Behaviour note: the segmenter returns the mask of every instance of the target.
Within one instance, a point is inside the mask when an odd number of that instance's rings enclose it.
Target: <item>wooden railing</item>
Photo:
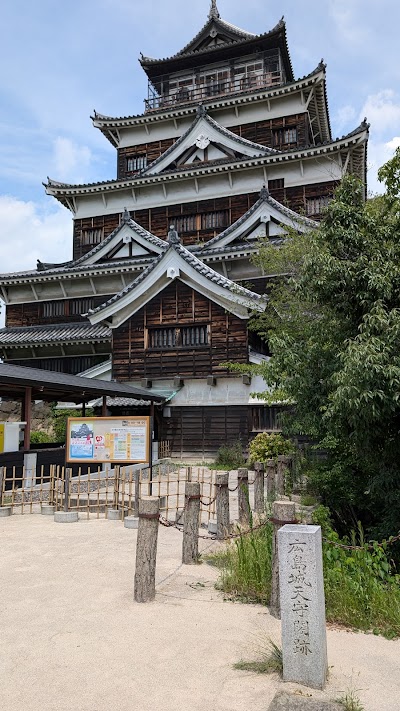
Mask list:
[[[165,94],[159,95],[155,93],[147,99],[145,99],[145,107],[146,111],[176,106],[177,104],[191,102],[200,103],[211,98],[224,95],[270,87],[282,84],[284,80],[282,71],[261,73],[228,80],[218,81],[212,84],[203,84],[199,86],[183,87]]]

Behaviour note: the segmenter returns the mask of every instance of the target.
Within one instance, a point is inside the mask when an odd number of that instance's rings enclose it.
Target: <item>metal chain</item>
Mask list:
[[[370,544],[362,546],[353,546],[339,543],[335,541],[332,541],[324,537],[322,540],[326,543],[338,548],[346,550],[374,550],[375,547],[384,548],[384,543],[388,546],[392,545],[400,540],[400,533],[396,536],[390,536],[388,540],[383,542],[376,543],[375,546]]]

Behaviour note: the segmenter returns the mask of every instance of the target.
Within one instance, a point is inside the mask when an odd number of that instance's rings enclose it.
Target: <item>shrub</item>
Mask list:
[[[35,431],[31,431],[30,436],[30,443],[32,444],[47,443],[52,442],[54,441],[54,437],[46,432],[41,430],[37,430]]]
[[[232,445],[227,445],[221,446],[218,450],[216,458],[215,463],[217,467],[223,467],[227,469],[235,469],[245,466],[245,460],[243,455],[241,442],[239,441]]]
[[[66,439],[66,425],[68,417],[82,417],[82,412],[79,410],[69,409],[64,410],[53,410],[53,426],[55,434],[56,441],[60,443],[65,443]],[[86,417],[93,417],[93,408],[86,408]]]
[[[251,442],[249,446],[249,463],[252,464],[255,462],[265,462],[269,459],[275,459],[280,455],[288,455],[294,452],[294,447],[292,442],[286,439],[280,434],[270,434],[263,432],[257,435]]]

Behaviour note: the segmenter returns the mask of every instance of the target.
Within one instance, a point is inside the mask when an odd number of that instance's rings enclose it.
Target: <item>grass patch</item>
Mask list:
[[[233,665],[235,669],[252,672],[260,674],[271,673],[277,673],[282,676],[283,670],[282,650],[273,640],[268,639],[266,646],[261,655],[261,659],[254,661],[247,661],[241,660]]]
[[[361,528],[356,537],[354,533],[348,542],[362,546],[356,550],[347,550],[324,542],[323,547],[326,614],[327,621],[342,624],[348,627],[381,635],[389,639],[400,638],[400,576],[396,574],[390,560],[390,547],[365,542]],[[272,527],[268,521],[265,526],[241,537],[208,559],[220,568],[221,572],[218,587],[230,596],[246,602],[269,603],[271,588]],[[339,536],[331,529],[326,509],[319,507],[314,514],[315,523],[321,524],[324,538],[340,543]]]
[[[338,698],[336,701],[344,707],[344,711],[365,711],[365,707],[361,703],[358,697],[356,692],[352,690],[344,693],[344,695]]]
[[[231,596],[247,602],[260,602],[266,605],[269,600],[271,588],[271,562],[272,540],[272,525],[267,521],[265,526],[242,536],[231,543],[224,549],[209,558],[213,558],[215,563],[221,570],[221,574],[218,587]]]

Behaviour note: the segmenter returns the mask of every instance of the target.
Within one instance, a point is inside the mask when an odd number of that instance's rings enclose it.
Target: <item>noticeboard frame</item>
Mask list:
[[[149,416],[131,416],[96,417],[91,416],[85,417],[68,417],[66,424],[66,463],[71,464],[100,464],[109,462],[114,464],[123,463],[136,464],[151,463],[152,429],[152,418]],[[110,422],[110,429],[120,423],[122,431],[126,427],[137,425],[138,422],[143,422],[143,427],[145,430],[145,458],[120,458],[95,456],[95,451],[96,423],[104,425]],[[86,424],[92,436],[92,456],[71,456],[71,435],[73,423]],[[92,423],[92,430],[88,427]]]

